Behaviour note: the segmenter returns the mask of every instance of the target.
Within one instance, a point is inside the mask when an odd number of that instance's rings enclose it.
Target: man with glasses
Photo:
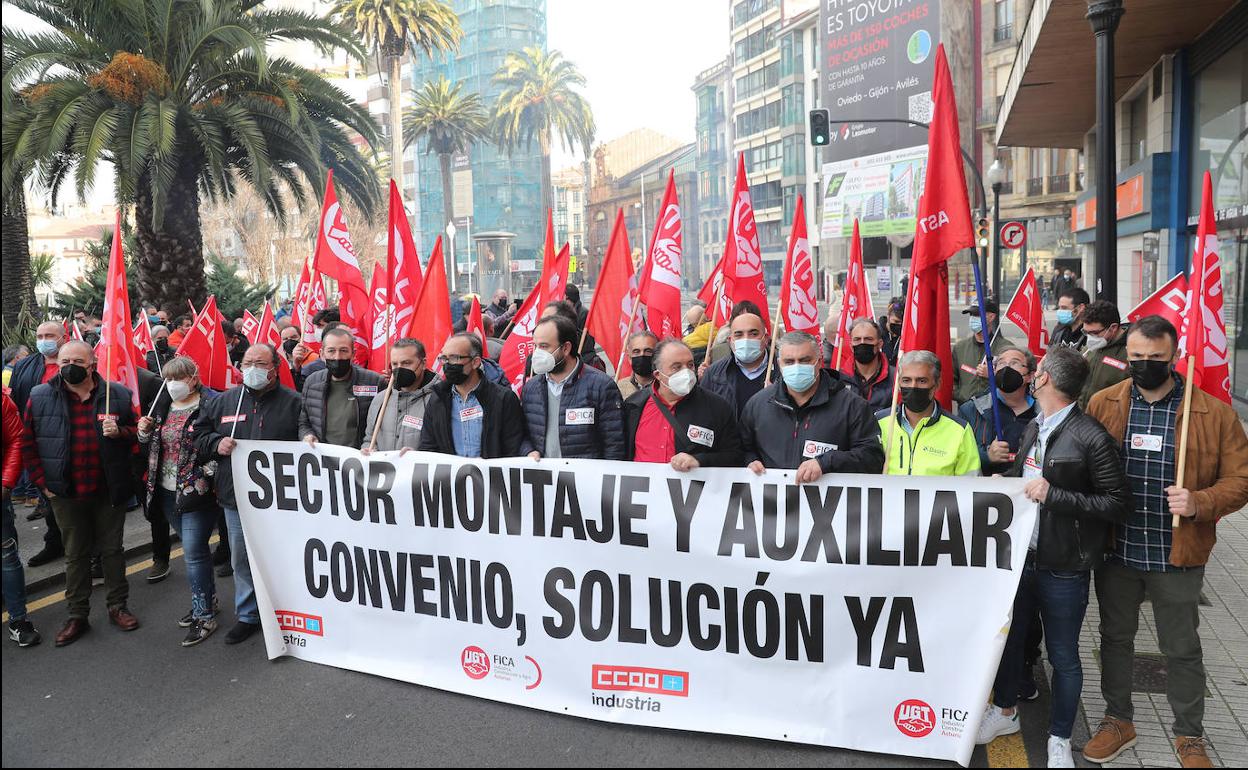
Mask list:
[[[655,380],[653,386],[638,391],[624,403],[624,423],[626,446],[630,459],[639,462],[669,463],[677,471],[684,472],[701,467],[741,467],[743,457],[735,409],[721,397],[698,385],[693,353],[682,340],[668,339],[659,344],[654,354]]]
[[[1130,378],[1130,371],[1126,349],[1127,327],[1122,324],[1118,308],[1111,302],[1098,300],[1088,306],[1083,319],[1083,330],[1086,336],[1085,353],[1090,369],[1089,375],[1079,399],[1080,407],[1084,409],[1094,394]]]
[[[236,625],[226,634],[225,644],[238,644],[260,629],[260,616],[236,499],[230,457],[239,439],[297,441],[302,400],[297,392],[279,385],[277,368],[282,362],[275,348],[268,343],[255,343],[248,348],[242,359],[243,385],[232,388],[202,406],[193,428],[195,448],[201,463],[215,462],[215,492],[225,512],[235,586]]]
[[[426,406],[419,449],[464,457],[488,459],[520,456],[524,438],[525,420],[519,399],[509,387],[494,383],[482,376],[483,347],[480,337],[470,332],[461,332],[450,336],[438,358],[444,379],[433,387]]]
[[[1036,359],[1029,351],[1015,347],[1005,347],[994,357],[994,366],[997,389],[1000,400],[998,413],[1001,421],[1002,437],[996,435],[990,393],[985,393],[962,404],[958,411],[959,416],[972,428],[978,446],[983,475],[1004,474],[1011,466],[1024,430],[1037,416],[1034,400],[1028,392],[1036,370]]]

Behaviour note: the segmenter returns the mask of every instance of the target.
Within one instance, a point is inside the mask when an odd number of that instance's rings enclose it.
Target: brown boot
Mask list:
[[[109,614],[110,622],[116,625],[124,631],[133,631],[139,627],[139,621],[124,605],[109,609]]]
[[[1207,744],[1203,737],[1182,737],[1175,738],[1175,751],[1182,768],[1209,768],[1213,767],[1210,759],[1207,754]]]
[[[1083,749],[1084,759],[1099,764],[1107,763],[1115,759],[1124,751],[1136,745],[1137,737],[1133,723],[1110,716],[1104,716],[1101,721],[1095,734]]]
[[[89,631],[90,627],[88,621],[84,618],[70,617],[55,637],[55,647],[61,647],[72,643]]]

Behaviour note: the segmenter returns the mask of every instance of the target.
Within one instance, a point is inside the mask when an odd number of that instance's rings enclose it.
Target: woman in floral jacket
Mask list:
[[[138,424],[138,441],[148,447],[147,508],[149,516],[164,516],[182,539],[192,600],[192,610],[179,621],[179,626],[190,629],[181,645],[191,647],[205,639],[217,629],[215,586],[209,539],[217,517],[217,504],[212,489],[211,467],[196,464],[192,428],[201,406],[217,394],[203,387],[196,364],[188,357],[178,356],[167,362],[162,369],[167,396],[160,396],[151,415],[141,418]]]

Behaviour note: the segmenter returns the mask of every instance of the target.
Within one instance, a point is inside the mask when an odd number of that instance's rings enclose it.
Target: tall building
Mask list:
[[[697,75],[692,88],[697,107],[695,124],[696,142],[695,156],[700,204],[698,218],[689,225],[697,230],[702,248],[696,253],[685,247],[685,254],[695,258],[701,275],[709,275],[722,254],[722,248],[727,231],[728,202],[733,182],[732,169],[730,164],[731,124],[727,119],[727,108],[731,103],[730,85],[731,81],[730,59],[726,59]]]
[[[1084,151],[1086,180],[1070,211],[1070,225],[1085,286],[1092,294],[1103,277],[1095,274],[1098,256],[1114,259],[1118,280],[1100,288],[1126,311],[1176,273],[1187,270],[1193,249],[1205,172],[1211,173],[1228,344],[1212,343],[1208,353],[1228,355],[1231,365],[1232,391],[1242,412],[1248,409],[1248,295],[1244,282],[1248,257],[1248,4],[1231,0],[1204,0],[1183,5],[1178,13],[1171,6],[1128,3],[1116,33],[1116,76],[1113,80],[1115,179],[1097,179],[1096,49],[1085,3],[1035,2],[1026,13],[1026,33],[1016,51],[996,121],[995,138],[999,145],[1028,148],[1056,147]],[[1114,255],[1095,254],[1097,185],[1115,185],[1117,237]]]
[[[484,233],[510,233],[510,259],[539,270],[545,217],[541,184],[541,152],[535,140],[531,148],[520,147],[511,153],[487,143],[476,144],[466,157],[457,158],[454,164],[456,255],[461,281],[486,294],[509,276],[517,281],[516,292],[536,281],[535,270],[509,270],[505,262],[484,267],[481,286],[470,276],[469,231],[474,239]],[[459,16],[464,35],[457,51],[431,58],[422,55],[404,67],[405,98],[427,83],[444,76],[453,83],[463,83],[465,90],[479,94],[487,110],[492,110],[502,90],[493,80],[508,54],[529,47],[547,48],[546,0],[448,0],[451,7]],[[413,224],[421,253],[431,248],[435,237],[446,230],[441,174],[437,157],[426,154],[424,146],[409,146],[406,202],[419,202]]]
[[[577,167],[568,167],[552,175],[553,200],[553,220],[556,245],[569,244],[571,256],[577,259],[577,272],[581,271],[585,254],[585,215],[586,207],[584,177],[583,169]]]

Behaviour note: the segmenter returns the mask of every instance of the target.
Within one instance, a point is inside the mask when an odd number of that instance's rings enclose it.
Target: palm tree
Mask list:
[[[345,194],[370,212],[381,196],[380,186],[355,141],[376,142],[376,125],[363,107],[317,74],[287,59],[267,57],[266,48],[273,41],[306,41],[324,50],[346,50],[362,60],[364,53],[346,28],[303,11],[261,8],[261,0],[15,0],[12,4],[44,21],[52,30],[33,34],[4,29],[3,89],[17,109],[5,109],[3,128],[3,189],[6,201],[29,171],[54,200],[68,181],[84,199],[102,161],[114,165],[117,204],[134,206],[137,235],[138,288],[142,298],[167,308],[182,308],[187,300],[204,301],[205,277],[199,204],[202,195],[212,200],[230,199],[242,184],[253,186],[272,215],[285,221],[284,192],[301,207],[323,187],[327,168],[333,166]]]
[[[331,13],[368,42],[376,54],[384,58],[387,73],[390,137],[391,176],[402,191],[403,187],[402,151],[406,145],[401,134],[401,59],[412,43],[412,50],[420,49],[431,58],[436,52],[456,50],[463,35],[458,15],[444,2],[437,0],[337,0]]]
[[[426,152],[437,154],[440,165],[443,193],[445,222],[454,222],[454,216],[451,163],[455,153],[467,153],[473,144],[487,139],[488,120],[479,95],[474,93],[462,93],[462,84],[452,84],[444,77],[428,83],[416,95],[414,104],[406,111],[403,120],[403,148],[418,140],[426,140]]]
[[[588,155],[596,129],[589,102],[574,88],[585,86],[584,76],[556,50],[547,53],[536,47],[525,47],[521,53],[510,52],[493,80],[503,87],[496,109],[495,130],[498,143],[511,151],[522,145],[528,150],[536,137],[542,154],[542,187],[544,208],[549,209],[552,197],[550,159],[553,133],[557,133],[563,145],[570,150],[580,144]]]

